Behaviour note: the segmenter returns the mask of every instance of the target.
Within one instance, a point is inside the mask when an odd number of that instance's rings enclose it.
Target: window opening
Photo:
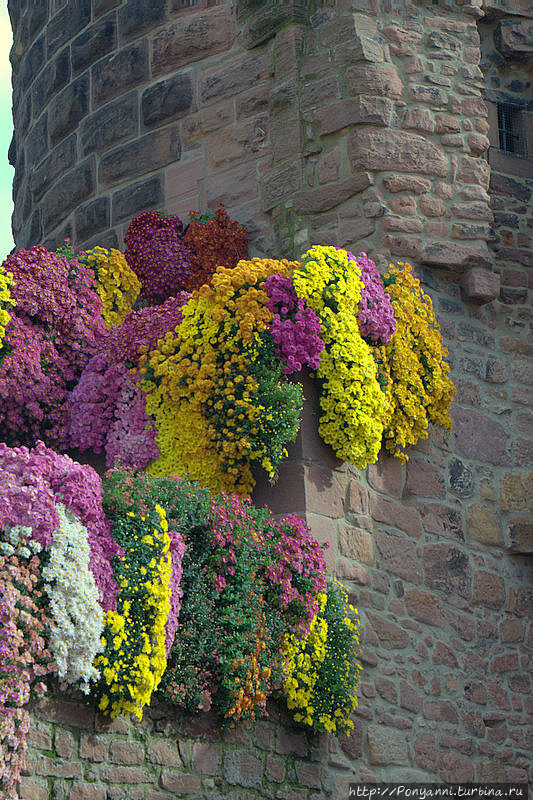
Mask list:
[[[521,156],[527,156],[527,147],[524,132],[522,109],[516,105],[504,103],[497,103],[498,117],[499,149],[505,152]]]

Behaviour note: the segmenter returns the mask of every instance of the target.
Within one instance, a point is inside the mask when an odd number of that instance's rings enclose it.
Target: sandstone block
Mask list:
[[[401,649],[407,646],[409,642],[409,638],[407,632],[397,625],[384,617],[368,610],[367,615],[373,630],[377,636],[380,643],[385,649]]]
[[[83,734],[80,739],[79,750],[80,758],[86,759],[92,762],[101,762],[106,760],[107,754],[107,744],[103,739],[90,735]]]
[[[141,745],[130,742],[115,741],[111,743],[111,761],[118,764],[129,765],[140,765],[144,760],[144,749]]]
[[[451,410],[454,423],[453,435],[457,454],[477,460],[497,465],[508,465],[510,460],[507,451],[508,436],[501,424],[495,421],[489,416],[473,410],[463,409],[458,406]]]
[[[423,561],[426,580],[426,585],[430,588],[438,589],[448,594],[455,593],[469,601],[471,595],[472,571],[468,556],[464,551],[453,545],[439,543],[437,544],[429,544],[424,548]]]
[[[189,15],[170,24],[155,35],[152,45],[152,74],[155,76],[172,71],[186,64],[229,49],[235,36],[235,29],[230,7],[225,5]]]
[[[403,114],[401,120],[401,127],[405,129],[431,133],[435,130],[435,121],[432,112],[427,109],[421,108],[408,108]]]
[[[77,158],[77,148],[76,135],[73,134],[58,144],[44,160],[39,167],[33,170],[30,175],[30,189],[35,200],[38,201],[53,184],[57,178],[61,176],[66,171],[73,167]]]
[[[107,794],[106,786],[99,785],[92,783],[76,783],[72,788],[69,796],[71,800],[106,800]]]
[[[462,282],[462,293],[465,299],[480,305],[490,302],[498,297],[500,293],[500,278],[499,274],[480,268],[474,268],[468,270],[463,277]]]
[[[143,784],[151,783],[153,779],[153,775],[148,773],[143,769],[131,766],[106,766],[101,767],[101,778],[103,782],[108,783],[131,784]],[[163,785],[163,775],[166,773],[163,771],[161,781],[163,788],[168,788]]]
[[[81,150],[83,155],[87,155],[93,152],[98,152],[131,137],[136,133],[138,124],[138,107],[137,92],[133,91],[100,109],[84,119],[80,127]]]
[[[362,169],[396,171],[444,177],[448,174],[448,160],[444,152],[436,145],[426,138],[406,131],[390,130],[385,131],[369,129],[356,129],[350,133],[348,141],[348,152],[352,170],[357,171]]]
[[[412,236],[397,234],[399,235],[385,234],[382,239],[383,245],[388,248],[392,254],[409,259],[417,259],[422,248],[422,242],[417,238]]]
[[[265,769],[265,774],[268,779],[275,782],[280,783],[284,781],[286,772],[285,763],[281,758],[272,755],[268,755],[266,760]]]
[[[34,81],[31,91],[32,107],[34,119],[38,117],[52,97],[60,91],[67,84],[70,79],[70,73],[71,69],[68,48],[60,52],[57,57],[51,62],[47,64]],[[21,120],[17,120],[17,130],[24,130],[26,126]],[[27,105],[28,113],[31,111],[29,105]],[[33,73],[32,78],[36,75]]]
[[[466,513],[467,527],[468,533],[476,539],[484,544],[495,546],[503,546],[503,541],[501,521],[498,515],[493,512],[490,507],[484,504],[475,504],[468,507]]]
[[[347,514],[367,514],[368,499],[367,490],[358,481],[352,480],[349,483],[346,498],[346,506],[345,510]]]
[[[362,191],[373,184],[373,178],[367,173],[360,173],[335,184],[299,192],[294,195],[293,202],[296,213],[303,215],[321,213],[337,206],[354,195]]]
[[[441,752],[439,758],[439,775],[441,780],[445,782],[468,783],[474,781],[474,768],[471,759],[453,752]]]
[[[38,122],[33,125],[27,136],[24,147],[24,161],[27,173],[44,158],[48,150],[48,116],[46,112],[41,117]],[[19,202],[18,196],[15,202]]]
[[[418,766],[422,769],[432,773],[436,770],[438,762],[437,748],[435,738],[433,734],[428,734],[424,736],[419,736],[414,743],[415,759]]]
[[[442,627],[445,622],[441,604],[436,595],[417,589],[412,589],[406,592],[405,599],[406,606],[409,616],[421,622],[438,627]]]
[[[416,176],[392,175],[394,176],[388,176],[383,179],[383,184],[388,191],[393,193],[398,192],[411,192],[415,194],[422,194],[429,191],[431,186],[430,182],[426,179]]]
[[[424,716],[426,719],[449,722],[453,724],[458,724],[458,716],[455,708],[450,701],[436,700],[434,701],[426,701],[424,704]]]
[[[308,747],[306,734],[292,730],[286,730],[280,727],[278,730],[276,745],[276,753],[284,755],[296,755],[303,759],[306,756]]]
[[[433,663],[437,665],[444,665],[453,668],[458,668],[458,660],[453,650],[442,642],[436,642],[433,654]]]
[[[533,525],[530,518],[525,518],[521,520],[519,519],[510,520],[507,531],[507,535],[509,543],[508,548],[509,552],[527,555],[533,554]]]
[[[338,558],[336,569],[338,577],[344,580],[353,582],[359,585],[370,585],[370,576],[367,570],[359,564],[344,558]]]
[[[355,95],[360,94],[362,89],[366,95],[386,97],[393,99],[397,99],[402,96],[403,88],[401,79],[395,67],[388,65],[360,63],[348,68],[345,74],[345,80],[347,89],[350,94]]]
[[[369,506],[371,517],[376,521],[381,522],[403,531],[408,535],[416,539],[420,537],[422,533],[422,529],[418,515],[416,511],[401,503],[395,502],[385,497],[371,493],[369,497]]]
[[[96,167],[94,157],[90,157],[58,181],[46,195],[41,204],[45,234],[49,232],[67,217],[71,210],[83,200],[92,196],[95,188],[95,171]]]
[[[120,146],[102,157],[99,169],[99,181],[101,186],[105,187],[112,186],[127,178],[134,178],[179,160],[181,153],[181,145],[178,126],[173,126],[146,135],[127,144]]]
[[[479,571],[474,574],[473,593],[473,603],[497,610],[505,603],[505,588],[503,580],[500,576],[484,571]]]
[[[414,103],[424,103],[432,106],[439,107],[447,105],[448,101],[448,94],[443,88],[436,86],[430,86],[418,84],[414,84],[409,87],[409,93]]]
[[[374,543],[372,535],[367,531],[360,528],[343,526],[339,526],[339,550],[342,555],[360,562],[364,564],[372,566],[375,560]]]
[[[71,61],[74,74],[77,74],[105,55],[111,52],[116,46],[117,41],[116,26],[115,20],[111,15],[96,22],[81,33],[74,40],[71,45]]]
[[[379,562],[380,569],[390,572],[409,582],[419,583],[422,576],[421,566],[418,559],[414,543],[404,537],[380,531],[376,531],[375,536],[376,543],[380,557]]]
[[[430,498],[440,498],[445,496],[445,487],[443,475],[441,470],[424,460],[411,458],[407,464],[407,477],[405,490],[408,496],[414,496]]]
[[[199,775],[167,770],[162,770],[160,781],[162,788],[172,792],[188,794],[193,794],[201,791],[201,781]]]
[[[367,737],[369,752],[369,758],[370,764],[383,766],[392,764],[407,765],[408,761],[407,743],[405,735],[388,727],[382,726],[372,725],[367,728]]]
[[[486,247],[444,241],[442,242],[433,242],[425,247],[420,256],[421,263],[449,270],[453,272],[463,271],[471,267],[492,267],[491,257]]]
[[[147,127],[152,127],[176,118],[186,113],[190,110],[192,102],[192,84],[191,73],[179,73],[166,80],[160,81],[146,89],[142,95],[141,103],[143,124]]]
[[[144,39],[120,50],[98,61],[91,69],[92,79],[93,110],[120,95],[122,95],[130,89],[134,89],[143,84],[149,78],[148,57],[148,41]]]
[[[129,2],[120,9],[118,15],[119,33],[121,40],[125,40],[137,37],[143,33],[163,23],[166,18],[166,4],[165,0],[150,0],[149,4],[142,0],[129,0]]]
[[[47,782],[31,779],[23,779],[20,787],[19,796],[20,800],[49,800],[49,794]]]
[[[91,0],[80,0],[73,6],[67,6],[63,8],[50,19],[46,28],[47,46],[47,58],[50,59],[54,53],[62,47],[66,43],[75,38],[76,34],[81,30],[90,22],[91,14]],[[40,4],[32,4],[37,6]]]
[[[504,19],[499,22],[494,33],[494,41],[497,48],[504,57],[511,60],[517,60],[528,57],[533,50],[533,20],[529,19],[522,19],[518,20],[508,19]]]
[[[128,186],[113,193],[112,198],[112,223],[116,224],[132,217],[141,212],[162,206],[164,198],[161,175],[157,174],[144,180]]]
[[[458,541],[464,541],[464,534],[461,513],[459,509],[446,506],[442,504],[427,504],[421,508],[420,512],[422,524],[425,530],[440,537],[441,536]]]

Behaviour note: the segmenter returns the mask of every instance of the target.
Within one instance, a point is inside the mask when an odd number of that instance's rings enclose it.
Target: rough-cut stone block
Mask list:
[[[144,748],[139,744],[131,742],[117,741],[113,741],[111,745],[110,753],[112,762],[117,764],[128,765],[140,765],[144,760]]]
[[[390,65],[364,64],[356,64],[346,70],[345,77],[346,86],[349,93],[353,95],[363,92],[368,95],[373,95],[391,98],[392,99],[398,99],[402,96],[403,88],[401,79],[395,67]]]
[[[395,535],[380,531],[376,531],[374,535],[379,553],[379,565],[380,569],[395,574],[407,581],[417,583],[421,582],[422,572],[418,557],[417,557],[414,543],[401,536]]]
[[[37,77],[31,91],[32,100],[31,104],[34,118],[38,117],[52,97],[66,85],[70,79],[70,60],[68,48],[64,48],[52,62],[47,64],[44,69]],[[21,124],[17,121],[16,126],[17,130],[21,131]]]
[[[198,773],[208,775],[216,775],[220,773],[221,753],[219,748],[215,745],[205,742],[195,742],[192,749],[191,764],[191,768]]]
[[[300,164],[295,161],[283,165],[264,176],[262,186],[263,209],[266,213],[283,200],[291,196],[300,188],[302,179],[302,168]]]
[[[431,189],[431,182],[418,176],[408,175],[394,175],[392,176],[388,176],[383,179],[383,183],[386,189],[391,193],[402,192],[411,192],[415,194],[423,194]]]
[[[143,92],[141,103],[143,124],[147,127],[151,127],[181,116],[190,110],[192,102],[192,77],[190,73],[178,73],[170,78],[159,82],[151,86]]]
[[[448,594],[453,592],[468,600],[471,596],[472,570],[467,553],[455,546],[443,543],[429,544],[424,548],[423,561],[426,585],[431,588],[438,589]]]
[[[416,589],[412,589],[406,592],[405,601],[407,612],[410,616],[419,621],[431,625],[441,627],[445,624],[445,619],[440,601],[434,594]]]
[[[20,800],[49,800],[49,794],[48,783],[44,781],[35,779],[23,779],[20,790],[18,794]]]
[[[140,212],[153,209],[162,206],[164,202],[164,196],[161,175],[157,174],[149,178],[137,183],[126,187],[115,192],[112,197],[112,223],[116,224],[134,216]]]
[[[482,246],[455,243],[448,241],[433,242],[425,246],[420,255],[420,262],[425,265],[437,267],[456,272],[461,272],[470,268],[479,267],[492,268],[492,258],[487,248]]]
[[[525,518],[521,520],[519,519],[511,520],[507,530],[509,543],[508,552],[526,555],[533,555],[533,525],[530,519]]]
[[[368,727],[367,734],[370,764],[382,766],[387,766],[393,764],[407,765],[409,763],[406,738],[404,734],[400,732],[384,726],[372,725]]]
[[[467,526],[468,533],[478,541],[484,544],[494,546],[503,546],[502,526],[501,519],[489,506],[482,504],[475,504],[468,507],[466,512]]]
[[[367,476],[370,486],[377,491],[382,492],[392,497],[400,498],[402,494],[404,477],[404,470],[399,461],[382,450],[379,455],[378,461],[374,464],[369,464],[367,468]]]
[[[181,146],[178,127],[174,126],[151,133],[111,151],[101,158],[99,170],[99,179],[100,185],[105,187],[114,185],[127,178],[134,178],[179,160],[181,153]]]
[[[372,535],[367,531],[360,528],[344,526],[339,526],[339,549],[341,554],[349,558],[370,566],[374,565],[375,560],[374,543]]]
[[[474,574],[473,591],[473,603],[497,610],[501,608],[505,601],[505,588],[503,580],[500,576],[484,571],[479,571]]]
[[[183,65],[229,49],[234,40],[235,30],[230,7],[226,4],[221,7],[215,7],[199,12],[170,24],[153,38],[152,73],[155,76],[168,72],[173,71]]]
[[[344,98],[331,104],[321,106],[315,113],[315,122],[317,123],[319,135],[324,136],[354,124],[367,124],[387,126],[390,120],[393,106],[392,101],[385,97],[371,96],[363,94],[353,98]]]
[[[523,19],[517,20],[509,19],[505,19],[500,21],[496,27],[494,34],[494,41],[497,48],[504,57],[511,60],[521,59],[530,56],[533,51],[533,19]]]
[[[407,632],[397,625],[384,617],[379,615],[374,612],[368,611],[367,615],[373,630],[377,636],[380,643],[384,648],[388,649],[405,648],[409,642],[409,638]]]
[[[73,167],[77,158],[77,146],[76,135],[74,134],[62,142],[47,156],[39,167],[31,172],[29,185],[35,201],[38,201],[53,184],[57,178],[61,176],[66,171]]]
[[[421,507],[420,513],[422,524],[425,530],[440,537],[441,536],[458,541],[464,541],[464,533],[461,513],[460,509],[447,506],[440,504],[428,504]]]
[[[320,213],[333,208],[373,184],[373,178],[367,173],[362,173],[339,182],[335,184],[308,190],[297,193],[293,199],[295,212],[301,215],[315,213]]]
[[[83,155],[101,151],[124,140],[136,135],[138,127],[138,105],[137,92],[133,91],[128,94],[107,105],[93,113],[84,119],[80,127],[81,151]]]
[[[26,169],[28,172],[41,161],[48,151],[48,116],[45,112],[33,126],[27,136],[24,147],[24,160]],[[17,212],[18,198],[15,198],[15,213]]]
[[[338,558],[336,569],[338,577],[345,581],[350,581],[360,586],[365,586],[370,584],[370,574],[366,568],[348,559],[342,558]]]
[[[245,751],[234,750],[225,753],[224,757],[223,768],[225,778],[230,784],[248,787],[259,787],[261,783],[262,773],[262,765],[260,760],[253,754]]]
[[[363,169],[417,173],[427,175],[443,177],[448,174],[449,167],[448,158],[441,148],[426,138],[406,131],[392,130],[366,129],[354,129],[350,134],[348,141],[348,153],[352,170],[358,171]]]
[[[92,87],[93,109],[98,107],[131,89],[141,86],[149,78],[148,59],[148,40],[142,40],[102,59],[92,67]]]
[[[71,210],[77,206],[81,201],[91,197],[94,193],[96,165],[93,156],[72,170],[56,183],[45,196],[41,203],[44,232],[48,233],[67,217]]]
[[[106,760],[107,756],[107,743],[102,739],[95,736],[83,734],[80,739],[79,750],[79,754],[81,758],[93,762],[102,762]]]
[[[152,0],[148,3],[144,0],[128,0],[128,2],[120,8],[118,13],[119,33],[121,40],[125,40],[137,37],[149,30],[163,23],[166,18],[166,4],[165,0]]]
[[[466,409],[457,406],[451,410],[454,424],[452,435],[454,439],[457,454],[479,461],[497,465],[508,465],[510,460],[507,450],[508,436],[502,425],[491,417],[477,411]]]
[[[45,37],[43,35],[35,42],[21,60],[18,75],[19,85],[25,93],[40,70],[45,60]]]
[[[49,118],[49,132],[51,141],[53,145],[70,133],[88,113],[89,105],[89,75],[84,75],[72,83],[55,98],[50,105]]]
[[[47,58],[50,59],[54,52],[71,40],[90,22],[91,14],[91,0],[79,0],[74,4],[69,3],[56,14],[52,18],[49,22],[46,29],[47,37]]]
[[[465,300],[481,305],[492,301],[499,297],[500,291],[500,275],[482,268],[474,268],[468,270],[464,275],[461,282],[462,294]]]
[[[422,529],[418,514],[414,509],[408,507],[404,504],[391,500],[385,497],[370,493],[369,500],[369,504],[371,517],[375,520],[386,524],[403,531],[413,538],[418,539],[422,533]]]
[[[109,16],[100,20],[81,33],[71,44],[71,61],[74,74],[79,73],[95,61],[107,54],[115,48],[117,40],[116,31],[116,25],[114,17]]]
[[[92,783],[85,783],[77,782],[72,788],[69,796],[70,800],[106,800],[107,794],[107,790],[105,786],[99,785]]]

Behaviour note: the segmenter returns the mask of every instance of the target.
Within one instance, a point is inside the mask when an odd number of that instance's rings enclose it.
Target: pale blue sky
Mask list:
[[[14,170],[8,162],[7,154],[12,134],[12,112],[11,69],[9,59],[9,54],[12,39],[10,22],[7,10],[7,2],[0,4],[0,154],[0,206],[2,210],[0,217],[0,260],[3,260],[14,246],[11,232],[12,198],[12,185]]]

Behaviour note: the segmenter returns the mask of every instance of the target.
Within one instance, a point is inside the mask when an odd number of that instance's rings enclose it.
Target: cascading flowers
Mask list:
[[[284,673],[284,688],[287,698],[287,705],[296,721],[309,726],[318,732],[348,733],[353,727],[350,715],[357,705],[357,689],[359,684],[361,667],[357,659],[359,639],[359,620],[356,609],[349,605],[346,589],[337,580],[328,583],[327,592],[322,592],[317,595],[318,610],[312,622],[307,636],[300,638],[293,633],[285,636]]]
[[[78,256],[86,265],[94,271],[97,283],[97,291],[102,303],[102,314],[106,325],[120,325],[131,310],[140,292],[141,284],[135,273],[130,267],[123,254],[115,248],[108,249],[98,246],[84,252],[83,256]]]
[[[14,301],[11,297],[10,288],[13,282],[13,275],[0,265],[0,357],[1,359],[2,347],[2,343],[5,336],[5,330],[8,323],[11,318],[8,307],[14,305]]]
[[[419,280],[413,276],[410,264],[401,264],[391,265],[383,280],[388,294],[391,298],[397,325],[396,331],[387,344],[376,350],[376,358],[385,375],[389,402],[384,434],[385,447],[402,462],[409,460],[405,448],[428,436],[428,422],[437,424],[451,431],[452,423],[449,413],[456,390],[449,376],[449,366],[445,360],[447,354],[435,315],[431,299],[422,289]]]
[[[293,284],[297,295],[304,298],[320,319],[321,333],[325,345],[316,374],[321,384],[320,403],[322,414],[319,420],[319,432],[324,441],[331,446],[339,458],[348,460],[360,469],[377,460],[383,433],[383,424],[387,406],[387,399],[378,382],[377,369],[370,346],[363,340],[359,331],[357,315],[362,289],[361,270],[356,261],[350,259],[347,252],[331,247],[314,246],[302,256],[302,265],[293,273]]]
[[[268,327],[273,318],[264,285],[267,278],[278,273],[289,275],[295,264],[264,259],[240,262],[234,269],[218,268],[210,285],[205,285],[182,307],[183,321],[174,333],[168,332],[153,351],[141,359],[142,386],[147,395],[146,412],[154,415],[158,432],[157,441],[161,456],[148,467],[155,475],[189,473],[192,478],[199,479],[212,490],[228,489],[243,494],[250,492],[253,485],[251,463],[261,465],[272,477],[286,452],[285,445],[295,439],[302,399],[300,386],[283,381],[284,363],[275,353],[275,346]]]
[[[126,552],[116,562],[115,573],[120,589],[116,610],[107,611],[102,641],[105,651],[95,660],[95,667],[101,671],[100,681],[92,688],[93,699],[99,709],[112,717],[122,713],[131,713],[141,720],[144,706],[149,704],[152,694],[158,686],[166,667],[166,625],[170,610],[172,561],[170,551],[171,544],[165,510],[157,504],[154,513],[143,515],[130,512],[114,521],[113,533]]]

